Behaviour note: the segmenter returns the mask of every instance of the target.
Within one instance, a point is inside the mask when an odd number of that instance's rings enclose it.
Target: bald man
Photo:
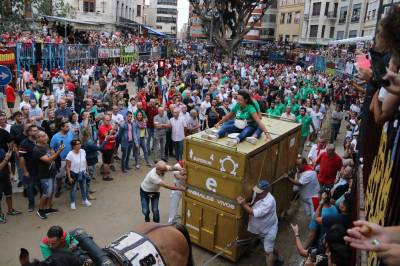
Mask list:
[[[142,212],[145,217],[145,222],[150,222],[150,212],[149,205],[151,202],[151,206],[153,215],[153,222],[160,223],[160,218],[158,206],[160,194],[159,190],[162,187],[173,190],[185,191],[185,187],[173,184],[169,184],[164,181],[164,177],[166,172],[175,170],[179,172],[180,168],[174,167],[168,165],[163,161],[158,161],[155,166],[146,176],[141,184],[140,189],[140,195],[142,208]]]

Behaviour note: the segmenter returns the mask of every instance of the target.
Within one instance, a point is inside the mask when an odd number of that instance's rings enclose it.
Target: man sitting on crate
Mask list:
[[[270,186],[268,181],[262,179],[257,185],[253,187],[253,200],[248,204],[243,196],[238,196],[237,201],[249,215],[248,230],[250,232],[257,235],[263,242],[264,249],[266,253],[266,266],[282,265],[283,261],[274,247],[276,237],[278,230],[278,220],[276,210],[276,204],[275,199],[269,191]]]

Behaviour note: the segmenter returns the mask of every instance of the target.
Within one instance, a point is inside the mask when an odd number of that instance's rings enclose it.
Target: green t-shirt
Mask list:
[[[256,108],[252,105],[251,104],[247,104],[245,108],[241,108],[241,107],[237,102],[232,109],[231,111],[235,114],[235,118],[238,119],[242,120],[246,120],[249,122],[253,123],[254,121],[252,118],[252,114],[257,112]]]
[[[296,122],[301,123],[301,136],[303,137],[307,137],[309,135],[311,123],[312,123],[312,120],[310,116],[306,115],[303,117],[300,115],[299,114],[296,118]]]
[[[267,109],[267,114],[271,116],[280,117],[281,113],[277,107],[273,108],[275,109],[268,108],[270,109]]]
[[[286,106],[282,103],[278,104],[275,104],[275,110],[276,108],[279,112],[279,116],[280,115],[285,112]]]
[[[289,106],[291,106],[291,112],[296,115],[299,115],[299,108],[300,108],[299,104],[295,103]]]

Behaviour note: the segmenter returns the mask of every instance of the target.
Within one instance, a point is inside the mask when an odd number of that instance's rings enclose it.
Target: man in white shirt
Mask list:
[[[152,207],[153,221],[159,224],[160,220],[158,205],[160,194],[159,190],[162,187],[172,190],[176,190],[185,191],[185,187],[174,185],[169,184],[164,181],[164,177],[166,172],[175,170],[179,171],[180,169],[172,167],[168,165],[163,161],[159,161],[156,165],[146,176],[142,182],[140,186],[140,197],[141,201],[142,211],[145,217],[145,222],[150,222],[150,211],[149,207],[150,201]]]
[[[276,259],[283,263],[276,249],[274,248],[276,236],[278,231],[278,220],[276,210],[276,203],[274,198],[269,191],[270,187],[269,182],[265,180],[261,180],[257,185],[253,187],[253,198],[251,202],[247,203],[244,197],[240,196],[237,199],[238,204],[240,204],[244,210],[249,216],[248,231],[259,236],[263,241],[264,250],[266,254],[266,266],[273,266]]]
[[[185,119],[181,116],[180,115],[179,109],[175,108],[173,110],[173,116],[170,120],[171,130],[172,128],[171,137],[174,147],[176,159],[177,162],[181,160],[182,160],[183,148],[183,144],[185,136],[185,130],[187,126]]]
[[[295,178],[290,178],[289,176],[285,176],[292,184],[297,186],[299,189],[300,200],[302,201],[304,210],[306,215],[310,217],[313,212],[313,208],[312,197],[317,196],[320,190],[320,186],[317,177],[317,172],[313,169],[312,165],[308,165],[306,158],[303,157],[296,160],[296,164],[298,171],[296,174]]]
[[[319,138],[317,144],[313,144],[309,152],[308,157],[310,164],[314,164],[317,159],[319,155],[326,151],[326,146],[327,144],[326,139],[322,138]]]
[[[292,113],[291,112],[291,106],[287,105],[289,106],[286,106],[286,112],[281,115],[280,119],[283,120],[294,122],[296,118],[294,114]]]
[[[204,101],[201,103],[200,108],[199,116],[200,122],[202,128],[204,127],[204,123],[206,118],[206,110],[211,107],[211,104],[210,99],[211,99],[209,94],[208,94],[206,95],[205,96]]]

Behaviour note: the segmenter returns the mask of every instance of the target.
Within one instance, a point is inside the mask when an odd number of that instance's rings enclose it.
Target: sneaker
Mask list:
[[[57,210],[59,209],[49,208],[44,210],[46,214],[50,214],[59,212],[59,210]]]
[[[13,216],[17,215],[22,214],[22,212],[14,209],[12,209],[8,211],[7,214],[8,215]]]
[[[89,191],[89,193],[95,193],[97,190],[90,188]]]
[[[255,144],[257,143],[257,138],[253,137],[248,137],[247,136],[246,141],[254,145]]]
[[[0,223],[5,224],[7,221],[6,217],[2,212],[0,215]]]
[[[120,170],[124,173],[128,173],[128,171],[124,169]]]
[[[96,197],[94,195],[90,194],[88,196],[88,200],[96,200]]]
[[[226,145],[227,145],[232,147],[237,145],[238,144],[238,140],[236,139],[230,139],[226,141]]]
[[[136,167],[135,165],[136,169],[140,169],[140,165],[136,165]]]
[[[213,134],[209,134],[208,137],[209,140],[217,140],[218,138],[218,136]]]
[[[34,210],[34,206],[30,205],[28,207],[28,212],[33,212]]]
[[[36,210],[38,211],[36,212],[38,216],[42,219],[47,219],[46,212],[47,211],[43,210],[39,209],[40,210]]]
[[[91,202],[87,199],[81,203],[83,204],[83,205],[87,207],[88,207],[92,206]]]
[[[70,203],[70,207],[72,210],[76,210],[76,206],[75,203]]]
[[[103,181],[111,181],[114,179],[112,177],[108,176],[107,177],[103,177]]]

